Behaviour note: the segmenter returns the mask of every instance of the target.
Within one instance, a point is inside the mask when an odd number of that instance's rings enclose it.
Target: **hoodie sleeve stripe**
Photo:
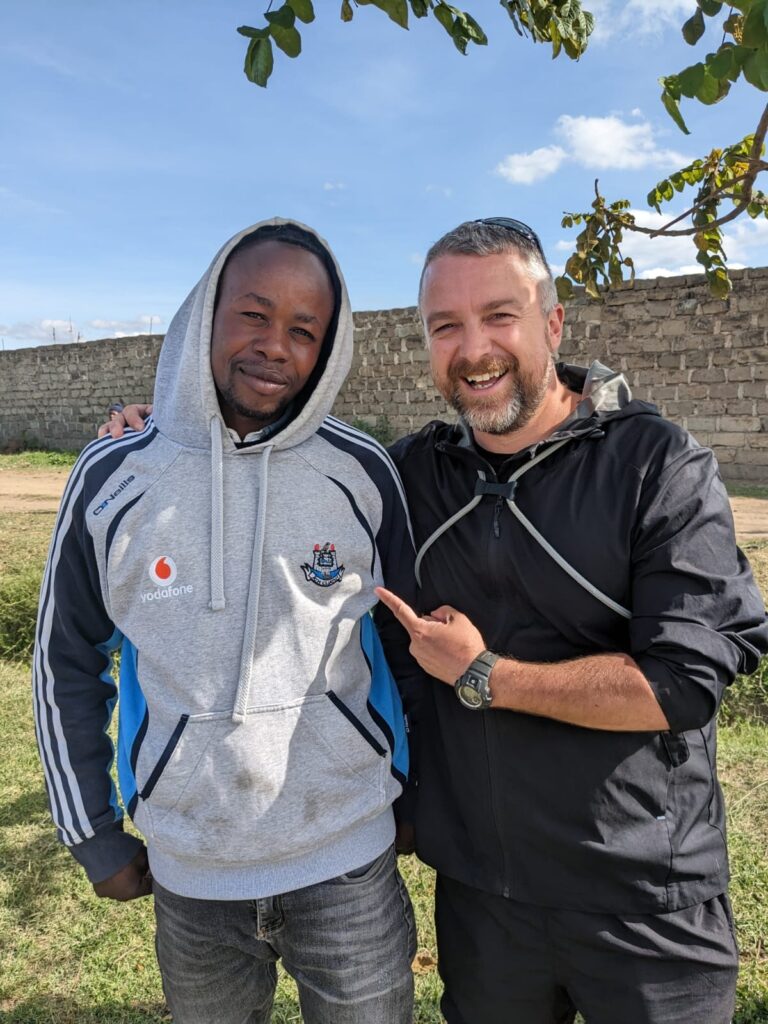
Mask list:
[[[413,536],[406,498],[399,474],[388,454],[374,439],[338,420],[333,417],[327,417],[318,432],[327,442],[344,451],[357,457],[376,484],[382,494],[389,501],[393,489],[398,495],[407,529],[413,544]],[[363,453],[370,453],[377,457],[375,461],[369,458],[364,458]]]
[[[105,729],[114,690],[100,675],[108,656],[98,646],[110,643],[114,628],[103,607],[93,544],[85,525],[86,487],[90,493],[120,465],[127,454],[151,443],[157,431],[151,430],[115,441],[109,438],[94,442],[84,450],[67,484],[52,539],[41,591],[36,648],[33,663],[33,694],[36,729],[53,816],[62,840],[70,846],[94,835],[94,827],[87,812],[83,795],[84,780],[90,797],[98,784],[94,779],[80,780],[74,770],[70,750],[73,738],[66,736],[73,717],[63,713],[60,703],[61,677],[69,669],[65,659],[60,662],[55,647],[62,637],[86,647],[93,672],[90,700],[96,691],[102,704],[101,723]],[[92,636],[102,629],[101,638],[86,639],[77,633],[77,625],[87,623]],[[70,562],[73,557],[80,572],[73,578]],[[107,776],[107,807],[111,796],[111,783]],[[86,589],[92,601],[87,602]]]

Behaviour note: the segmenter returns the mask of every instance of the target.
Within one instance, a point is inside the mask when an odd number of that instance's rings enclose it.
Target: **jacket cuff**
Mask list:
[[[636,659],[639,667],[649,684],[666,718],[672,733],[678,733],[704,727],[717,713],[719,698],[705,685],[709,680],[698,681],[693,678],[693,673],[681,679],[680,674],[671,670],[660,660],[650,656],[641,656]]]
[[[99,829],[94,836],[68,848],[77,862],[84,868],[90,882],[94,884],[106,880],[128,865],[144,844],[138,837],[123,832],[123,820],[121,819]]]

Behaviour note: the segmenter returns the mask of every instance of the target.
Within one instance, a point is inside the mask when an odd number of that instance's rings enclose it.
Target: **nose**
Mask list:
[[[285,362],[288,356],[289,338],[286,330],[276,323],[270,323],[261,326],[253,339],[252,347],[255,352],[261,353],[267,361],[276,362]]]
[[[492,349],[492,342],[490,337],[483,327],[482,323],[468,321],[463,324],[460,336],[457,355],[471,362],[476,362],[490,354]]]

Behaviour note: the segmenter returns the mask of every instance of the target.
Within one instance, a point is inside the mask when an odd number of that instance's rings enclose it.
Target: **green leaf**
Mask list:
[[[273,52],[271,40],[267,38],[253,38],[249,45],[245,60],[244,71],[249,80],[262,87],[266,87],[268,80],[272,73],[273,67]]]
[[[731,283],[726,270],[721,267],[711,270],[707,270],[706,275],[710,290],[714,297],[723,300],[727,299],[731,289]]]
[[[296,15],[294,11],[285,3],[284,6],[273,12],[269,12],[265,13],[265,18],[272,27],[280,27],[288,29],[294,27]]]
[[[312,0],[286,0],[287,4],[291,7],[294,12],[296,17],[303,23],[308,24],[315,20],[315,16]]]
[[[296,58],[301,52],[301,37],[296,27],[286,28],[276,25],[271,25],[271,34],[277,46],[290,58]]]
[[[704,14],[710,17],[714,17],[719,13],[722,7],[722,3],[721,0],[697,0],[698,6],[703,13]]]
[[[690,45],[695,45],[705,32],[705,27],[704,16],[701,9],[697,9],[693,16],[686,21],[682,28],[682,34],[685,41]]]
[[[693,98],[697,93],[703,82],[706,74],[706,70],[703,63],[698,63],[683,70],[677,77],[679,87],[683,95],[689,98]]]
[[[768,91],[768,48],[764,47],[756,50],[747,58],[743,66],[743,73],[745,78],[749,84],[762,91]]]
[[[342,0],[342,3],[340,15],[343,22],[350,22],[353,18],[353,9],[349,0]]]
[[[711,105],[722,99],[724,94],[722,91],[720,82],[705,70],[704,76],[695,93],[696,98],[705,105]]]
[[[415,17],[420,18],[426,17],[429,12],[429,6],[426,0],[410,0],[411,9]]]
[[[389,16],[390,19],[404,29],[408,29],[408,7],[407,0],[367,0],[367,2],[372,2]]]
[[[440,2],[434,9],[433,13],[438,21],[451,36],[453,29],[454,19],[450,9],[445,3]]]
[[[708,55],[706,59],[706,66],[712,76],[718,79],[724,78],[728,76],[732,68],[734,60],[734,47],[730,44],[723,44],[715,54]]]
[[[768,43],[768,26],[765,19],[765,4],[760,0],[756,0],[746,15],[743,25],[741,42],[743,46],[750,48],[758,48]]]
[[[588,277],[585,282],[585,291],[588,296],[593,299],[600,299],[600,291],[594,273]]]
[[[567,278],[563,276],[557,276],[555,282],[557,297],[560,302],[564,302],[573,297],[574,292],[572,282]]]
[[[488,41],[487,37],[481,26],[477,22],[471,15],[465,13],[465,18],[469,33],[469,36],[476,45],[487,45]]]
[[[665,90],[662,94],[661,99],[665,108],[677,125],[686,135],[691,134],[685,123],[680,112],[678,102]]]
[[[269,28],[267,27],[259,29],[253,28],[249,26],[241,26],[237,28],[237,32],[242,35],[250,38],[257,39],[266,38],[269,34]]]

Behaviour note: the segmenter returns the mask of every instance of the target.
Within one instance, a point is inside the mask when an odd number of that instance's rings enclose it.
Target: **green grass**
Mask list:
[[[50,821],[34,739],[29,692],[29,672],[17,643],[15,661],[0,658],[0,1020],[7,1024],[157,1024],[168,1021],[154,957],[152,908],[149,900],[125,904],[98,900],[70,855],[57,843]],[[732,893],[743,957],[735,1024],[768,1024],[768,952],[764,949],[768,928],[768,729],[768,668],[733,687],[722,718],[719,763],[728,806],[733,876]],[[0,513],[0,642],[17,625],[26,637],[34,621],[36,592],[54,518],[52,513]],[[420,946],[416,962],[417,1024],[437,1024],[441,1021],[432,909],[433,873],[411,857],[400,861],[415,906]],[[282,974],[273,1019],[274,1024],[298,1024],[300,1017],[294,983]],[[768,591],[768,543],[746,544],[757,580]],[[7,599],[17,583],[27,596],[14,604]]]
[[[80,452],[62,451],[28,450],[22,452],[10,454],[0,454],[0,470],[43,469],[62,468],[71,469]]]
[[[731,498],[738,497],[764,499],[768,499],[768,485],[754,484],[744,484],[743,483],[726,483],[726,487],[728,494]]]
[[[0,660],[0,855],[0,1019],[7,1024],[147,1024],[168,1020],[153,953],[153,917],[150,899],[122,904],[97,899],[80,868],[55,838],[48,811],[35,743],[30,703],[28,667]],[[435,969],[434,932],[431,922],[433,874],[410,857],[402,865],[419,921],[418,1013],[415,1019],[420,1024],[437,1024],[441,1020],[438,1008],[439,986]],[[295,984],[282,973],[273,1018],[274,1024],[300,1021]]]

